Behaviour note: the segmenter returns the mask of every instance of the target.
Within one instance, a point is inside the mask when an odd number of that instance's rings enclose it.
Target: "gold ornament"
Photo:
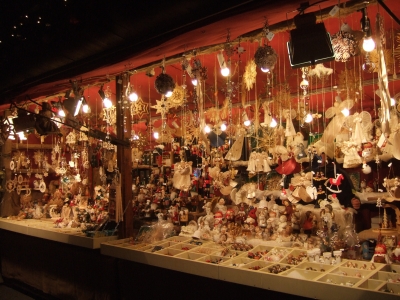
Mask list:
[[[243,81],[245,84],[246,89],[249,91],[251,90],[253,86],[256,81],[256,74],[257,76],[256,67],[257,67],[254,61],[254,59],[251,59],[247,64],[245,68],[245,71],[243,75]]]
[[[142,119],[144,115],[149,113],[148,108],[148,104],[147,104],[143,101],[141,97],[139,97],[137,101],[131,104],[131,113],[132,117],[134,115],[138,116],[139,119]]]
[[[164,97],[160,100],[156,100],[157,104],[152,106],[151,107],[157,110],[156,113],[157,114],[161,114],[161,115],[164,120],[164,116],[167,114],[170,107],[168,102],[166,101],[165,101]]]
[[[182,106],[184,101],[185,96],[185,92],[186,90],[181,86],[176,86],[174,90],[173,89],[173,94],[168,98],[167,99],[168,104],[170,108],[173,108]]]

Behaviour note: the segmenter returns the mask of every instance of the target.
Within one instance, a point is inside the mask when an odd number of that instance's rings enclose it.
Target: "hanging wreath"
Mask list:
[[[170,91],[172,92],[174,90],[175,86],[175,84],[172,77],[169,75],[165,73],[162,73],[158,75],[155,81],[155,88],[158,93],[163,95]]]
[[[358,51],[358,47],[357,42],[353,34],[349,32],[339,31],[339,32],[333,35],[332,34],[331,40],[334,51],[335,61],[344,62],[348,61],[349,60],[351,56],[355,56],[356,55]]]
[[[275,51],[270,45],[259,46],[254,56],[254,60],[256,65],[261,68],[264,69],[272,70],[274,67],[277,61],[277,55]]]

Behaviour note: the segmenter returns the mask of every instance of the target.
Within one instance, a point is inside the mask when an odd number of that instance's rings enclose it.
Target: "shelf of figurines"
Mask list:
[[[285,247],[276,242],[263,242],[254,247],[249,244],[238,244],[222,245],[214,242],[200,240],[182,236],[176,236],[152,243],[140,243],[131,238],[105,242],[101,246],[101,253],[113,257],[214,279],[270,290],[318,299],[362,299],[391,299],[400,295],[400,265],[380,263],[362,260],[350,260],[342,258],[342,251],[320,253],[319,248],[312,250],[307,250],[300,248]]]
[[[0,229],[6,230],[26,235],[49,240],[92,249],[99,249],[102,242],[117,240],[117,236],[107,231],[95,231],[90,234],[84,233],[81,228],[55,228],[54,221],[53,219],[14,219],[0,218]]]

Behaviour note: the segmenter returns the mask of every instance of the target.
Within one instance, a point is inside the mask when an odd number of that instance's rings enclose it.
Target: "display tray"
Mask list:
[[[0,219],[0,229],[2,229],[26,235],[45,239],[92,249],[99,249],[101,243],[116,240],[118,236],[113,236],[98,234],[93,234],[93,237],[89,237],[78,228],[54,228],[54,220],[48,219],[26,219],[20,220],[4,219]]]
[[[346,299],[399,299],[400,291],[400,266],[372,263],[368,261],[344,260],[335,265],[313,262],[309,262],[304,249],[284,247],[280,245],[275,247],[259,245],[248,251],[236,251],[230,245],[224,246],[211,242],[176,237],[148,244],[138,244],[132,239],[127,239],[105,242],[101,244],[101,253],[110,256],[196,275],[255,287],[317,299],[337,299],[342,297]]]

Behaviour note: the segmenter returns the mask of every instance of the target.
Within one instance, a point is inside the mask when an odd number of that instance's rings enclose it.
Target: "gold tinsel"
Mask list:
[[[250,59],[252,60],[249,60],[245,68],[245,71],[243,75],[243,81],[247,90],[250,91],[252,88],[256,80],[256,74],[257,76],[256,67],[257,67],[254,61],[254,59]]]
[[[396,39],[396,40],[398,44],[395,50],[394,49],[394,53],[397,60],[398,58],[399,64],[400,67],[400,31],[398,34],[397,32]]]

